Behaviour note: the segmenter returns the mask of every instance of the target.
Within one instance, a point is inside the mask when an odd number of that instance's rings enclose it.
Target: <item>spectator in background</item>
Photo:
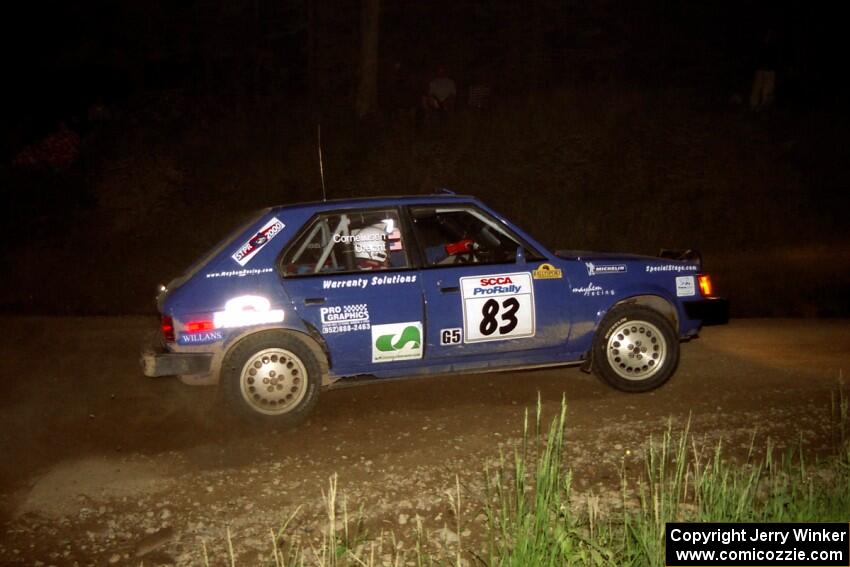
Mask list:
[[[770,106],[774,100],[776,84],[776,72],[778,60],[778,55],[774,31],[769,29],[763,39],[758,52],[756,66],[750,99],[750,106],[753,111],[760,111]]]
[[[422,105],[425,110],[438,111],[449,111],[453,110],[457,94],[457,90],[455,81],[447,75],[446,69],[443,65],[439,65],[436,70],[436,76],[430,81],[427,94],[422,97]]]

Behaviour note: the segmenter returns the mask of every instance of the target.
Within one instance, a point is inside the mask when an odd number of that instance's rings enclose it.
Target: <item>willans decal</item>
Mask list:
[[[178,336],[177,343],[180,345],[184,345],[207,344],[223,340],[223,334],[219,331],[203,331],[205,332],[182,333]]]
[[[244,266],[269,242],[282,230],[285,228],[285,224],[275,217],[273,217],[253,236],[240,247],[231,257],[241,266]]]

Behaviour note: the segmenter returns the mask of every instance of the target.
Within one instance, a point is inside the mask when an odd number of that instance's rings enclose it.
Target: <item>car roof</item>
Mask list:
[[[282,211],[306,208],[340,209],[369,207],[392,206],[407,204],[443,204],[455,202],[460,203],[479,202],[476,197],[468,195],[457,195],[452,192],[421,195],[410,195],[330,199],[323,201],[313,201],[273,207],[274,211]]]

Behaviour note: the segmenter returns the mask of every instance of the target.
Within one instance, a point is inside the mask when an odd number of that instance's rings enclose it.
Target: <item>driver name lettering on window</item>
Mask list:
[[[372,210],[366,211],[322,214],[317,216],[298,240],[286,253],[283,260],[284,271],[287,276],[300,275],[346,273],[406,268],[409,264],[400,229],[399,219],[395,210]]]

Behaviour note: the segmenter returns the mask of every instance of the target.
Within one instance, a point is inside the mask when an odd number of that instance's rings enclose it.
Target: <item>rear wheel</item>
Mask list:
[[[222,365],[222,385],[227,403],[239,414],[250,419],[285,425],[293,425],[304,420],[316,404],[321,384],[321,366],[310,346],[302,338],[291,332],[273,330],[259,332],[244,338],[234,345],[227,354]]]
[[[595,373],[605,382],[617,389],[630,392],[644,392],[657,388],[667,381],[675,371],[679,361],[679,343],[678,338],[670,322],[655,310],[640,305],[625,305],[614,309],[604,318],[594,339],[593,354],[593,365]]]

